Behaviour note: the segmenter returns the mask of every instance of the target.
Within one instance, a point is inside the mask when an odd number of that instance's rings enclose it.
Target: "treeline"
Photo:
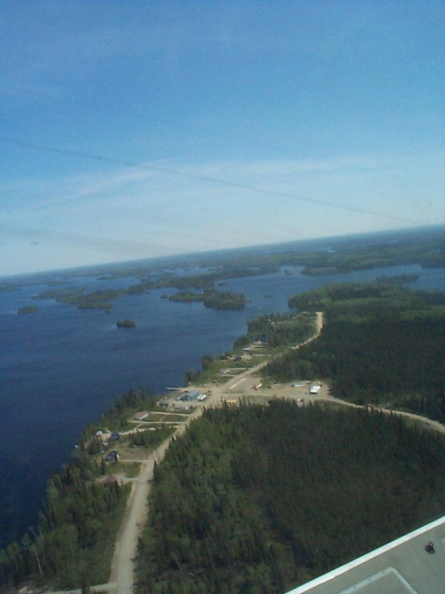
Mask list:
[[[383,277],[373,282],[332,284],[308,292],[295,295],[288,300],[288,305],[301,311],[324,311],[329,316],[344,314],[353,317],[357,315],[364,317],[375,314],[378,310],[396,313],[402,311],[425,311],[430,306],[445,305],[445,295],[441,292],[430,292],[412,291],[397,282],[401,277],[393,279],[387,279]]]
[[[322,309],[325,313],[326,323],[321,336],[317,341],[275,359],[268,364],[265,372],[271,377],[282,380],[326,378],[331,381],[333,395],[361,404],[367,403],[387,405],[420,413],[445,422],[445,361],[443,355],[445,351],[445,296],[441,293],[426,293],[416,292],[380,281],[376,283],[351,285],[333,285],[290,298],[289,305],[311,311]]]
[[[55,588],[82,588],[86,591],[91,584],[104,583],[108,580],[115,538],[124,512],[129,488],[120,486],[116,483],[106,484],[94,481],[99,470],[86,455],[81,454],[51,478],[48,485],[46,507],[41,514],[38,528],[30,530],[22,539],[20,543],[12,543],[7,548],[0,550],[0,585],[19,585],[23,580],[31,579],[37,585],[51,584]]]
[[[311,313],[302,313],[298,314],[272,314],[260,316],[248,322],[247,329],[247,336],[237,340],[236,346],[258,340],[267,343],[270,347],[289,346],[293,346],[306,340],[314,334],[315,330],[315,314]]]
[[[309,276],[339,274],[350,272],[354,270],[362,270],[404,264],[417,263],[431,267],[442,267],[444,263],[444,250],[443,239],[439,236],[436,238],[432,237],[417,241],[411,241],[407,238],[403,241],[395,242],[369,243],[365,242],[349,245],[345,242],[339,244],[335,250],[316,251],[305,256],[303,273]]]
[[[212,592],[223,594],[281,593],[401,535],[443,513],[445,508],[445,440],[439,436],[407,426],[399,417],[353,409],[331,410],[317,406],[299,407],[294,403],[276,400],[267,407],[247,406],[207,410],[202,418],[192,423],[187,434],[172,443],[163,462],[156,469],[150,504],[149,522],[140,542],[138,562],[138,591],[156,594],[201,594]]]

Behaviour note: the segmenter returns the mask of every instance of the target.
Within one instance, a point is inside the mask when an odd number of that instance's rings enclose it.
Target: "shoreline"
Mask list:
[[[299,391],[299,387],[285,386],[278,384],[270,388],[261,387],[261,390],[255,390],[254,386],[258,385],[260,377],[254,375],[255,367],[243,373],[237,373],[235,382],[231,379],[217,386],[208,384],[204,387],[210,387],[212,391],[212,397],[207,399],[202,406],[219,406],[222,402],[223,392],[228,391],[229,396],[225,396],[226,401],[231,400],[238,401],[243,398],[254,399],[258,401],[261,399],[266,400],[274,396],[286,398],[294,398],[304,400],[309,399],[314,400],[322,400],[343,405],[347,404],[351,406],[351,404],[344,401],[337,401],[322,389],[316,396],[307,394],[305,391]],[[182,386],[180,390],[191,390],[195,387],[203,391],[204,386],[189,386]],[[416,418],[420,421],[425,423],[430,422],[428,418],[417,415]],[[194,412],[190,414],[190,419],[194,418],[200,414]],[[265,363],[260,363],[257,370],[259,370]],[[401,413],[409,416],[416,417],[408,413]],[[168,396],[164,389],[163,396]],[[245,380],[250,376],[251,378],[249,382]],[[184,427],[181,431],[185,431]]]
[[[330,386],[324,382],[301,380],[297,382],[274,382],[270,387],[262,386],[260,372],[267,364],[271,357],[267,357],[258,364],[246,369],[240,369],[226,381],[217,384],[211,383],[182,386],[168,391],[155,400],[158,404],[173,394],[182,394],[195,391],[206,395],[205,400],[193,402],[194,409],[186,413],[170,410],[152,412],[151,415],[182,417],[182,423],[176,419],[177,426],[173,433],[146,456],[136,460],[122,460],[122,462],[138,462],[140,468],[137,476],[121,482],[132,484],[123,519],[117,535],[109,580],[106,584],[94,586],[96,591],[103,591],[112,594],[129,594],[133,592],[134,576],[134,560],[137,554],[137,542],[147,518],[148,510],[147,502],[153,479],[155,465],[161,462],[171,442],[186,431],[191,422],[201,416],[205,408],[227,405],[237,406],[244,400],[253,403],[266,404],[271,398],[295,400],[301,407],[314,402],[359,408],[371,408],[389,414],[401,414],[441,432],[445,434],[445,426],[416,414],[386,409],[379,407],[361,406],[336,398],[330,394]],[[323,327],[323,312],[317,312],[317,320],[314,336],[291,348],[297,349],[319,337]],[[149,430],[149,425],[159,421],[147,421],[127,418],[127,424],[134,424],[135,428],[121,433],[127,435],[142,428]],[[104,439],[110,436],[104,433]],[[167,422],[164,417],[163,423]]]

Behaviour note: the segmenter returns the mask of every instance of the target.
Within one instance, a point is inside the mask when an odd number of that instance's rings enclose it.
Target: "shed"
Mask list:
[[[118,479],[113,475],[108,475],[103,482],[104,485],[118,485]]]

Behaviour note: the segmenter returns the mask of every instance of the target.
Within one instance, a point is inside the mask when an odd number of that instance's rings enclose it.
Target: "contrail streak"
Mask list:
[[[4,137],[0,137],[0,142],[11,144],[24,148],[45,152],[106,163],[115,164],[126,167],[136,168],[142,168],[159,173],[191,179],[197,180],[212,184],[218,184],[227,187],[245,190],[255,193],[273,197],[279,197],[336,209],[363,214],[370,215],[390,220],[412,224],[418,224],[418,221],[350,205],[337,204],[333,202],[326,200],[304,197],[290,193],[270,190],[246,184],[242,184],[224,179],[196,174],[167,167],[163,167],[97,155],[86,152],[68,149],[53,147]]]

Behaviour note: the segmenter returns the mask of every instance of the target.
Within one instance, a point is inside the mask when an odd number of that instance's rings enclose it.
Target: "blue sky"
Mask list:
[[[436,0],[271,0],[197,1],[181,0],[138,3],[128,0],[0,1],[0,276],[107,262],[406,227],[445,223],[444,172],[445,2]]]

